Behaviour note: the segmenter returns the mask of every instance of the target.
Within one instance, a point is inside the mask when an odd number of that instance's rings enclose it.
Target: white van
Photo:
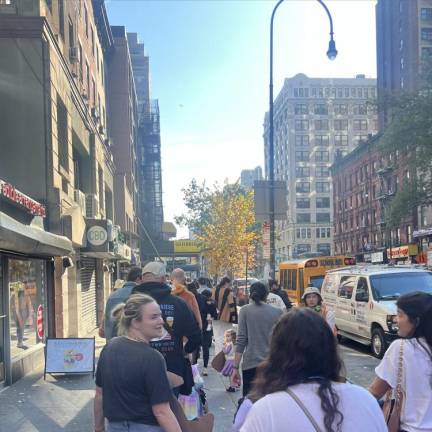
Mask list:
[[[358,266],[328,271],[323,282],[321,290],[322,298],[328,309],[334,311],[338,335],[351,339],[366,345],[371,345],[371,349],[374,356],[382,358],[388,345],[397,338],[396,309],[396,301],[400,295],[414,291],[424,291],[432,294],[432,272],[410,266]]]

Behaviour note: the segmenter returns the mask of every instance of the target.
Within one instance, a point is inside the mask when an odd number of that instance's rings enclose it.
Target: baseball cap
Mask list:
[[[151,273],[155,275],[155,276],[162,277],[166,276],[166,268],[165,264],[161,262],[154,261],[146,264],[143,269],[142,274]]]

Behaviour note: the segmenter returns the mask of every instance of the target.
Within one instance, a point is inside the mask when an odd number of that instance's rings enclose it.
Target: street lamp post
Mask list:
[[[273,95],[273,37],[274,17],[277,9],[284,0],[279,0],[274,8],[271,16],[270,31],[270,73],[269,96],[269,166],[270,200],[270,267],[271,277],[275,278],[275,204],[274,181],[274,112],[273,108],[274,104]],[[327,55],[330,60],[335,60],[337,53],[335,42],[333,38],[333,24],[331,15],[327,7],[322,0],[317,0],[324,8],[328,16],[330,23],[330,38]]]

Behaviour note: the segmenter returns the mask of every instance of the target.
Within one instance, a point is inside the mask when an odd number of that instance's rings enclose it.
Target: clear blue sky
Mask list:
[[[174,216],[183,212],[181,188],[186,186],[193,177],[211,184],[225,180],[236,181],[242,169],[263,165],[262,121],[268,108],[269,25],[271,12],[276,0],[105,0],[111,25],[125,25],[128,31],[137,32],[150,57],[152,97],[159,99],[161,114],[162,157],[165,220],[172,220]],[[372,78],[376,76],[375,23],[375,0],[327,0],[326,3],[333,15],[335,38],[339,52],[338,58],[331,63],[326,56],[329,28],[328,19],[323,8],[314,0],[286,0],[278,10],[275,23],[275,97],[283,84],[283,79],[301,72],[314,77],[352,77],[361,72]],[[188,232],[183,229],[178,234],[184,235]]]

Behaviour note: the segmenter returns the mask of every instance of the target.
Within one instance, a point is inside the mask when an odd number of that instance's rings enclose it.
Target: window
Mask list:
[[[343,89],[341,88],[337,88],[337,96],[338,98],[342,98],[343,96]]]
[[[295,107],[295,114],[298,115],[303,115],[308,114],[308,106],[305,104],[296,104]]]
[[[309,146],[309,136],[307,135],[296,135],[295,138],[295,145],[299,147],[302,146]]]
[[[322,98],[323,98],[324,94],[323,93],[323,88],[320,88],[318,89],[319,93],[319,97]]]
[[[297,182],[296,185],[296,192],[299,193],[309,193],[310,191],[310,183],[308,182]]]
[[[330,213],[317,213],[316,216],[316,222],[319,223],[326,222],[330,222]]]
[[[309,244],[300,244],[296,245],[296,253],[298,254],[309,253],[311,250],[311,245]]]
[[[329,128],[329,124],[328,120],[315,120],[314,123],[315,130],[328,130]]]
[[[316,182],[316,192],[319,193],[326,193],[330,192],[330,183],[328,182]]]
[[[329,144],[329,136],[327,135],[316,135],[315,138],[315,145],[319,146],[323,146],[327,147]]]
[[[343,298],[350,299],[351,299],[353,291],[355,285],[356,277],[354,276],[343,276],[341,279],[340,284],[338,290],[338,296]]]
[[[295,154],[295,160],[298,161],[309,161],[309,151],[296,151]]]
[[[320,228],[316,228],[316,238],[330,238],[331,236],[331,229],[327,227],[322,227]]]
[[[81,84],[83,81],[83,67],[82,63],[83,55],[82,46],[80,42],[79,44],[79,54],[80,58],[79,71],[79,77]]]
[[[67,111],[66,107],[63,102],[59,96],[57,96],[57,131],[58,149],[58,153],[59,165],[67,171],[69,166],[68,155],[68,120]]]
[[[368,302],[369,300],[369,293],[368,284],[366,278],[362,277],[360,277],[357,284],[356,295],[355,300],[357,301],[364,302]]]
[[[367,141],[368,137],[367,135],[356,135],[353,137],[353,141],[355,145],[357,145],[361,142],[363,142]]]
[[[330,198],[328,197],[317,197],[316,200],[316,208],[330,208]]]
[[[64,41],[65,34],[65,30],[64,13],[64,0],[59,0],[58,9],[59,7],[59,21],[60,33]]]
[[[422,20],[432,20],[432,8],[421,8],[421,10],[420,15]]]
[[[361,98],[363,97],[363,90],[362,88],[358,88],[357,91],[358,97]]]
[[[337,130],[348,130],[348,120],[346,119],[337,119],[335,120],[334,121],[334,129]]]
[[[340,115],[347,115],[348,113],[347,105],[345,104],[336,104],[334,107],[334,113]]]
[[[295,120],[295,130],[298,131],[307,131],[309,128],[309,124],[308,120]]]
[[[45,261],[32,259],[16,259],[8,258],[9,281],[8,286],[10,310],[9,315],[9,321],[11,340],[11,358],[19,357],[25,350],[43,342],[39,337],[36,326],[36,314],[39,307],[47,308],[44,300],[46,297],[46,270]]]
[[[421,55],[423,59],[431,58],[432,56],[432,47],[422,47],[421,51]]]
[[[310,207],[310,199],[308,198],[297,198],[296,201],[296,207],[299,209],[309,209]]]
[[[344,90],[344,94],[345,98],[348,98],[349,96],[349,92],[350,94],[349,89],[350,88],[345,88]]]
[[[314,114],[319,115],[328,115],[328,108],[326,104],[316,104],[314,107]]]
[[[309,177],[310,175],[310,168],[308,167],[296,167],[296,177],[299,178]]]
[[[296,222],[299,223],[310,223],[311,219],[311,217],[310,213],[297,213],[296,218]]]
[[[86,36],[88,39],[89,34],[88,29],[88,13],[86,5],[84,3],[84,12],[85,30]]]
[[[70,18],[68,23],[69,33],[69,46],[72,47],[76,44],[74,42],[75,40],[75,35],[73,22],[72,22]]]
[[[367,130],[367,120],[354,120],[353,123],[353,129],[356,130]]]
[[[329,160],[329,152],[327,151],[316,151],[315,156],[315,161],[320,162],[328,162]]]
[[[309,228],[297,228],[296,231],[296,238],[299,239],[306,239],[306,238],[310,239],[311,237],[311,229]]]
[[[317,245],[317,252],[323,253],[325,255],[330,255],[331,253],[331,245],[328,243],[320,243],[318,244]]]
[[[367,108],[365,104],[359,104],[353,106],[353,114],[356,115],[366,115],[367,113]]]
[[[348,136],[346,135],[335,135],[334,140],[335,138],[335,146],[347,146],[348,144]]]
[[[329,177],[330,173],[329,172],[329,167],[323,166],[317,166],[315,170],[316,176],[317,177]]]
[[[86,63],[86,77],[87,93],[87,97],[90,98],[90,71],[89,66],[87,61]]]
[[[92,96],[93,106],[96,106],[96,88],[95,81],[92,77]]]
[[[91,43],[93,58],[95,55],[95,44],[94,31],[92,26],[90,26],[91,34]]]
[[[432,28],[422,28],[421,31],[421,39],[425,41],[432,41]]]

